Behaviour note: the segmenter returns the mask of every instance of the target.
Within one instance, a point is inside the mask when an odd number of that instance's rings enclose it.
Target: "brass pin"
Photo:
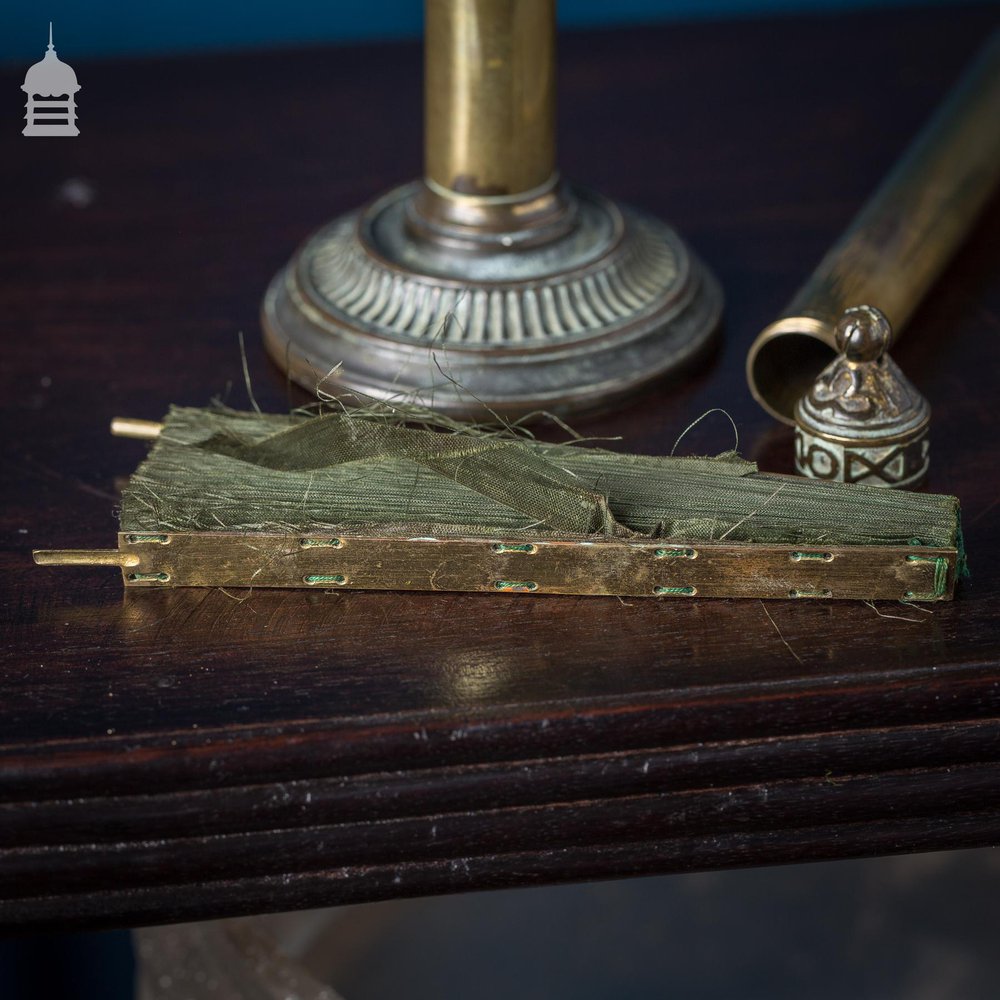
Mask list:
[[[116,417],[111,420],[110,431],[113,436],[147,440],[154,440],[161,434],[164,425],[160,422],[128,417]]]
[[[68,550],[34,550],[32,554],[35,563],[39,565],[70,566],[113,566],[121,568],[138,566],[141,561],[139,555],[112,550],[88,549],[70,549]]]

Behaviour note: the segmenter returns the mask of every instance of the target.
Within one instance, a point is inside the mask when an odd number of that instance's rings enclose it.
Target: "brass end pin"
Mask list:
[[[110,431],[113,436],[147,440],[154,440],[161,434],[164,425],[159,422],[136,418],[122,417],[116,417],[111,420]]]
[[[121,568],[136,567],[140,562],[140,558],[137,554],[121,552],[117,550],[83,549],[34,550],[32,554],[35,563],[39,565],[70,566],[113,566]]]

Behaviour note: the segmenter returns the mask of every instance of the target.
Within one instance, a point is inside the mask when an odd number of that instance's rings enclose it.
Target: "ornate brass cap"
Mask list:
[[[878,486],[912,487],[924,479],[928,464],[930,405],[887,354],[893,332],[885,316],[875,307],[863,305],[845,310],[836,328],[837,358],[823,370],[795,407],[796,433],[796,469],[809,477]]]

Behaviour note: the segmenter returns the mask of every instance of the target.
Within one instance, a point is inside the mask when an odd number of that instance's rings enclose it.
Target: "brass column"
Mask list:
[[[554,239],[572,225],[570,200],[559,180],[555,162],[555,0],[425,0],[425,185],[416,195],[410,221],[414,230],[426,238],[477,245],[493,243],[499,248]]]
[[[451,194],[490,196],[520,195],[547,184],[555,172],[554,124],[555,120],[555,0],[477,0],[457,5],[449,0],[427,0],[425,32],[425,178],[432,189],[446,197]]]
[[[510,418],[543,408],[562,412],[596,408],[687,362],[706,346],[721,313],[721,294],[714,279],[669,226],[562,181],[555,165],[555,0],[426,0],[425,77],[425,177],[330,223],[309,239],[270,285],[261,310],[265,341],[272,358],[306,388],[333,393],[355,391],[385,399],[404,397],[460,415],[484,416],[483,404]]]

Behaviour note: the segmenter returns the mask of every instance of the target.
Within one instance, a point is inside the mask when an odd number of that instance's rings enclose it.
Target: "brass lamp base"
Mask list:
[[[304,244],[266,292],[262,317],[267,350],[294,380],[313,392],[352,390],[385,400],[402,398],[460,416],[485,417],[484,405],[507,419],[542,409],[561,412],[595,409],[685,363],[705,347],[722,311],[719,286],[673,231],[662,223],[561,182],[555,163],[555,0],[425,0],[425,171],[423,180],[392,190],[365,208],[330,222]]]
[[[335,219],[312,236],[270,284],[261,311],[266,345],[271,357],[305,388],[335,393],[351,389],[383,400],[404,397],[458,416],[484,416],[483,404],[508,419],[541,409],[562,413],[597,408],[689,362],[706,347],[721,315],[722,297],[718,283],[670,227],[586,190],[570,190],[556,180],[527,202],[537,209],[530,221],[503,217],[493,196],[467,226],[455,214],[470,214],[469,198],[452,201],[424,181],[396,188],[361,210]]]

